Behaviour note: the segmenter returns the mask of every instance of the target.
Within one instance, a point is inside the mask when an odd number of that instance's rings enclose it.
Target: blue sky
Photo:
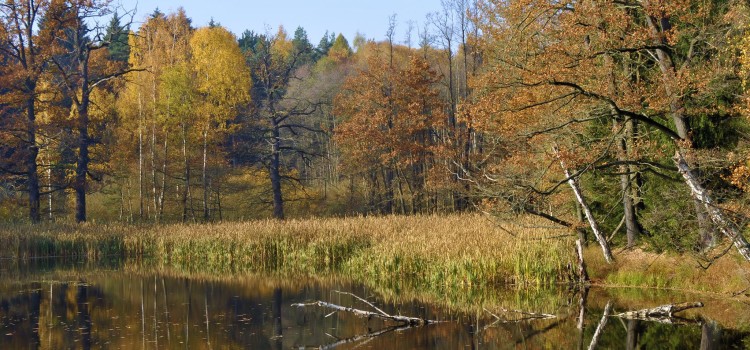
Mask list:
[[[240,1],[218,0],[193,0],[187,1],[165,0],[114,0],[126,9],[138,8],[134,20],[137,26],[158,7],[163,12],[171,12],[182,6],[196,27],[207,25],[212,18],[239,36],[246,29],[258,32],[275,31],[279,25],[283,25],[291,36],[298,25],[307,31],[310,40],[315,46],[326,31],[341,33],[351,42],[357,32],[364,34],[367,39],[384,40],[389,18],[394,12],[397,16],[396,38],[398,42],[404,42],[406,34],[409,19],[415,22],[412,43],[417,46],[417,27],[422,27],[427,14],[441,9],[440,0],[256,0]]]

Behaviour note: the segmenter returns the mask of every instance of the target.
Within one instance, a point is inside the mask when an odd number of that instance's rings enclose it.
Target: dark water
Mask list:
[[[706,301],[706,313],[687,313],[684,319],[668,320],[674,324],[606,317],[606,325],[600,327],[605,305],[610,302],[615,312],[625,311],[636,305],[655,306],[658,300],[669,296],[656,296],[641,292],[614,294],[591,290],[583,300],[582,293],[559,291],[546,293],[499,289],[481,292],[453,292],[436,306],[413,300],[406,291],[383,292],[335,278],[288,278],[268,276],[228,276],[188,274],[116,262],[95,266],[74,262],[39,260],[21,263],[0,259],[0,349],[292,349],[311,348],[366,349],[587,349],[595,339],[597,348],[650,349],[704,349],[745,348],[750,345],[750,312],[745,303],[728,301]],[[399,314],[446,321],[430,326],[394,328],[392,323],[358,317],[317,307],[303,308],[291,307],[295,303],[321,300],[368,310],[367,305],[337,291],[349,292],[366,298],[389,314]],[[550,319],[517,320],[534,316],[506,310],[529,308],[533,305],[557,316]],[[685,302],[686,296],[671,296]],[[583,305],[583,322],[578,321]]]

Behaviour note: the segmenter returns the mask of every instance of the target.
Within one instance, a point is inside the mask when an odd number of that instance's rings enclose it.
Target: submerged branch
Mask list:
[[[672,318],[674,313],[680,312],[689,309],[702,307],[705,305],[701,302],[688,302],[684,303],[663,305],[652,308],[626,312],[615,315],[617,317],[628,319],[646,320],[666,318]]]

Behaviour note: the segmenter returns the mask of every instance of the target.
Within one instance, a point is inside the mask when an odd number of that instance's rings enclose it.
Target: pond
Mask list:
[[[699,349],[744,348],[750,345],[750,308],[743,302],[702,298],[706,307],[680,313],[682,317],[659,322],[606,317],[602,326],[602,316],[608,303],[612,313],[655,306],[664,301],[694,301],[702,297],[645,290],[590,290],[586,293],[566,290],[533,290],[514,287],[485,290],[460,290],[420,293],[401,286],[375,288],[336,277],[297,277],[270,275],[227,275],[203,273],[184,273],[177,270],[117,261],[102,264],[44,259],[23,262],[0,260],[0,349],[124,348],[129,349],[212,349],[216,348],[285,349],[326,348],[349,349],[435,349],[588,348],[593,340],[598,348],[650,348]],[[399,326],[393,322],[355,316],[351,313],[314,306],[298,307],[292,304],[319,300],[369,311],[376,310],[346,292],[363,298],[390,315],[404,315],[442,321],[436,324],[418,327]],[[542,313],[555,315],[544,319]]]

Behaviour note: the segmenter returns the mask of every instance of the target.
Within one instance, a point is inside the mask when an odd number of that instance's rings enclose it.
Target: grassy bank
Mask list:
[[[461,292],[468,287],[502,283],[523,286],[539,286],[568,281],[572,277],[569,265],[575,262],[572,238],[567,232],[529,218],[523,218],[500,225],[481,215],[454,215],[450,216],[378,217],[335,218],[279,221],[271,220],[213,224],[124,226],[118,225],[80,225],[64,224],[33,226],[9,225],[0,227],[0,258],[27,258],[51,256],[78,256],[96,260],[106,256],[119,256],[131,259],[147,259],[157,264],[192,273],[274,272],[284,274],[339,274],[386,288],[428,288],[441,294]],[[600,285],[668,288],[709,292],[725,295],[742,295],[750,285],[750,266],[731,252],[706,269],[699,267],[696,257],[646,253],[641,251],[615,251],[616,262],[610,266],[604,262],[599,251],[592,245],[586,252],[590,273],[595,282]]]
[[[380,217],[362,217],[277,221],[272,220],[204,225],[152,225],[146,226],[86,225],[10,226],[0,227],[0,257],[25,258],[49,256],[83,256],[94,259],[109,255],[154,259],[159,263],[191,271],[211,272],[278,271],[285,273],[339,273],[380,284],[395,285],[406,279],[417,285],[448,287],[502,283],[542,285],[566,280],[569,274],[568,263],[572,261],[572,244],[565,231],[553,228],[540,228],[536,222],[525,220],[499,227],[485,217],[477,215],[450,216]]]
[[[725,245],[716,248],[712,254],[719,255],[723,252],[727,253],[709,263],[704,257],[696,254],[679,254],[670,252],[656,253],[644,251],[640,249],[626,250],[615,250],[616,261],[612,264],[606,264],[600,252],[590,247],[586,252],[590,275],[596,284],[611,287],[639,287],[691,291],[743,298],[750,297],[750,263],[746,262],[732,247],[729,247]]]

